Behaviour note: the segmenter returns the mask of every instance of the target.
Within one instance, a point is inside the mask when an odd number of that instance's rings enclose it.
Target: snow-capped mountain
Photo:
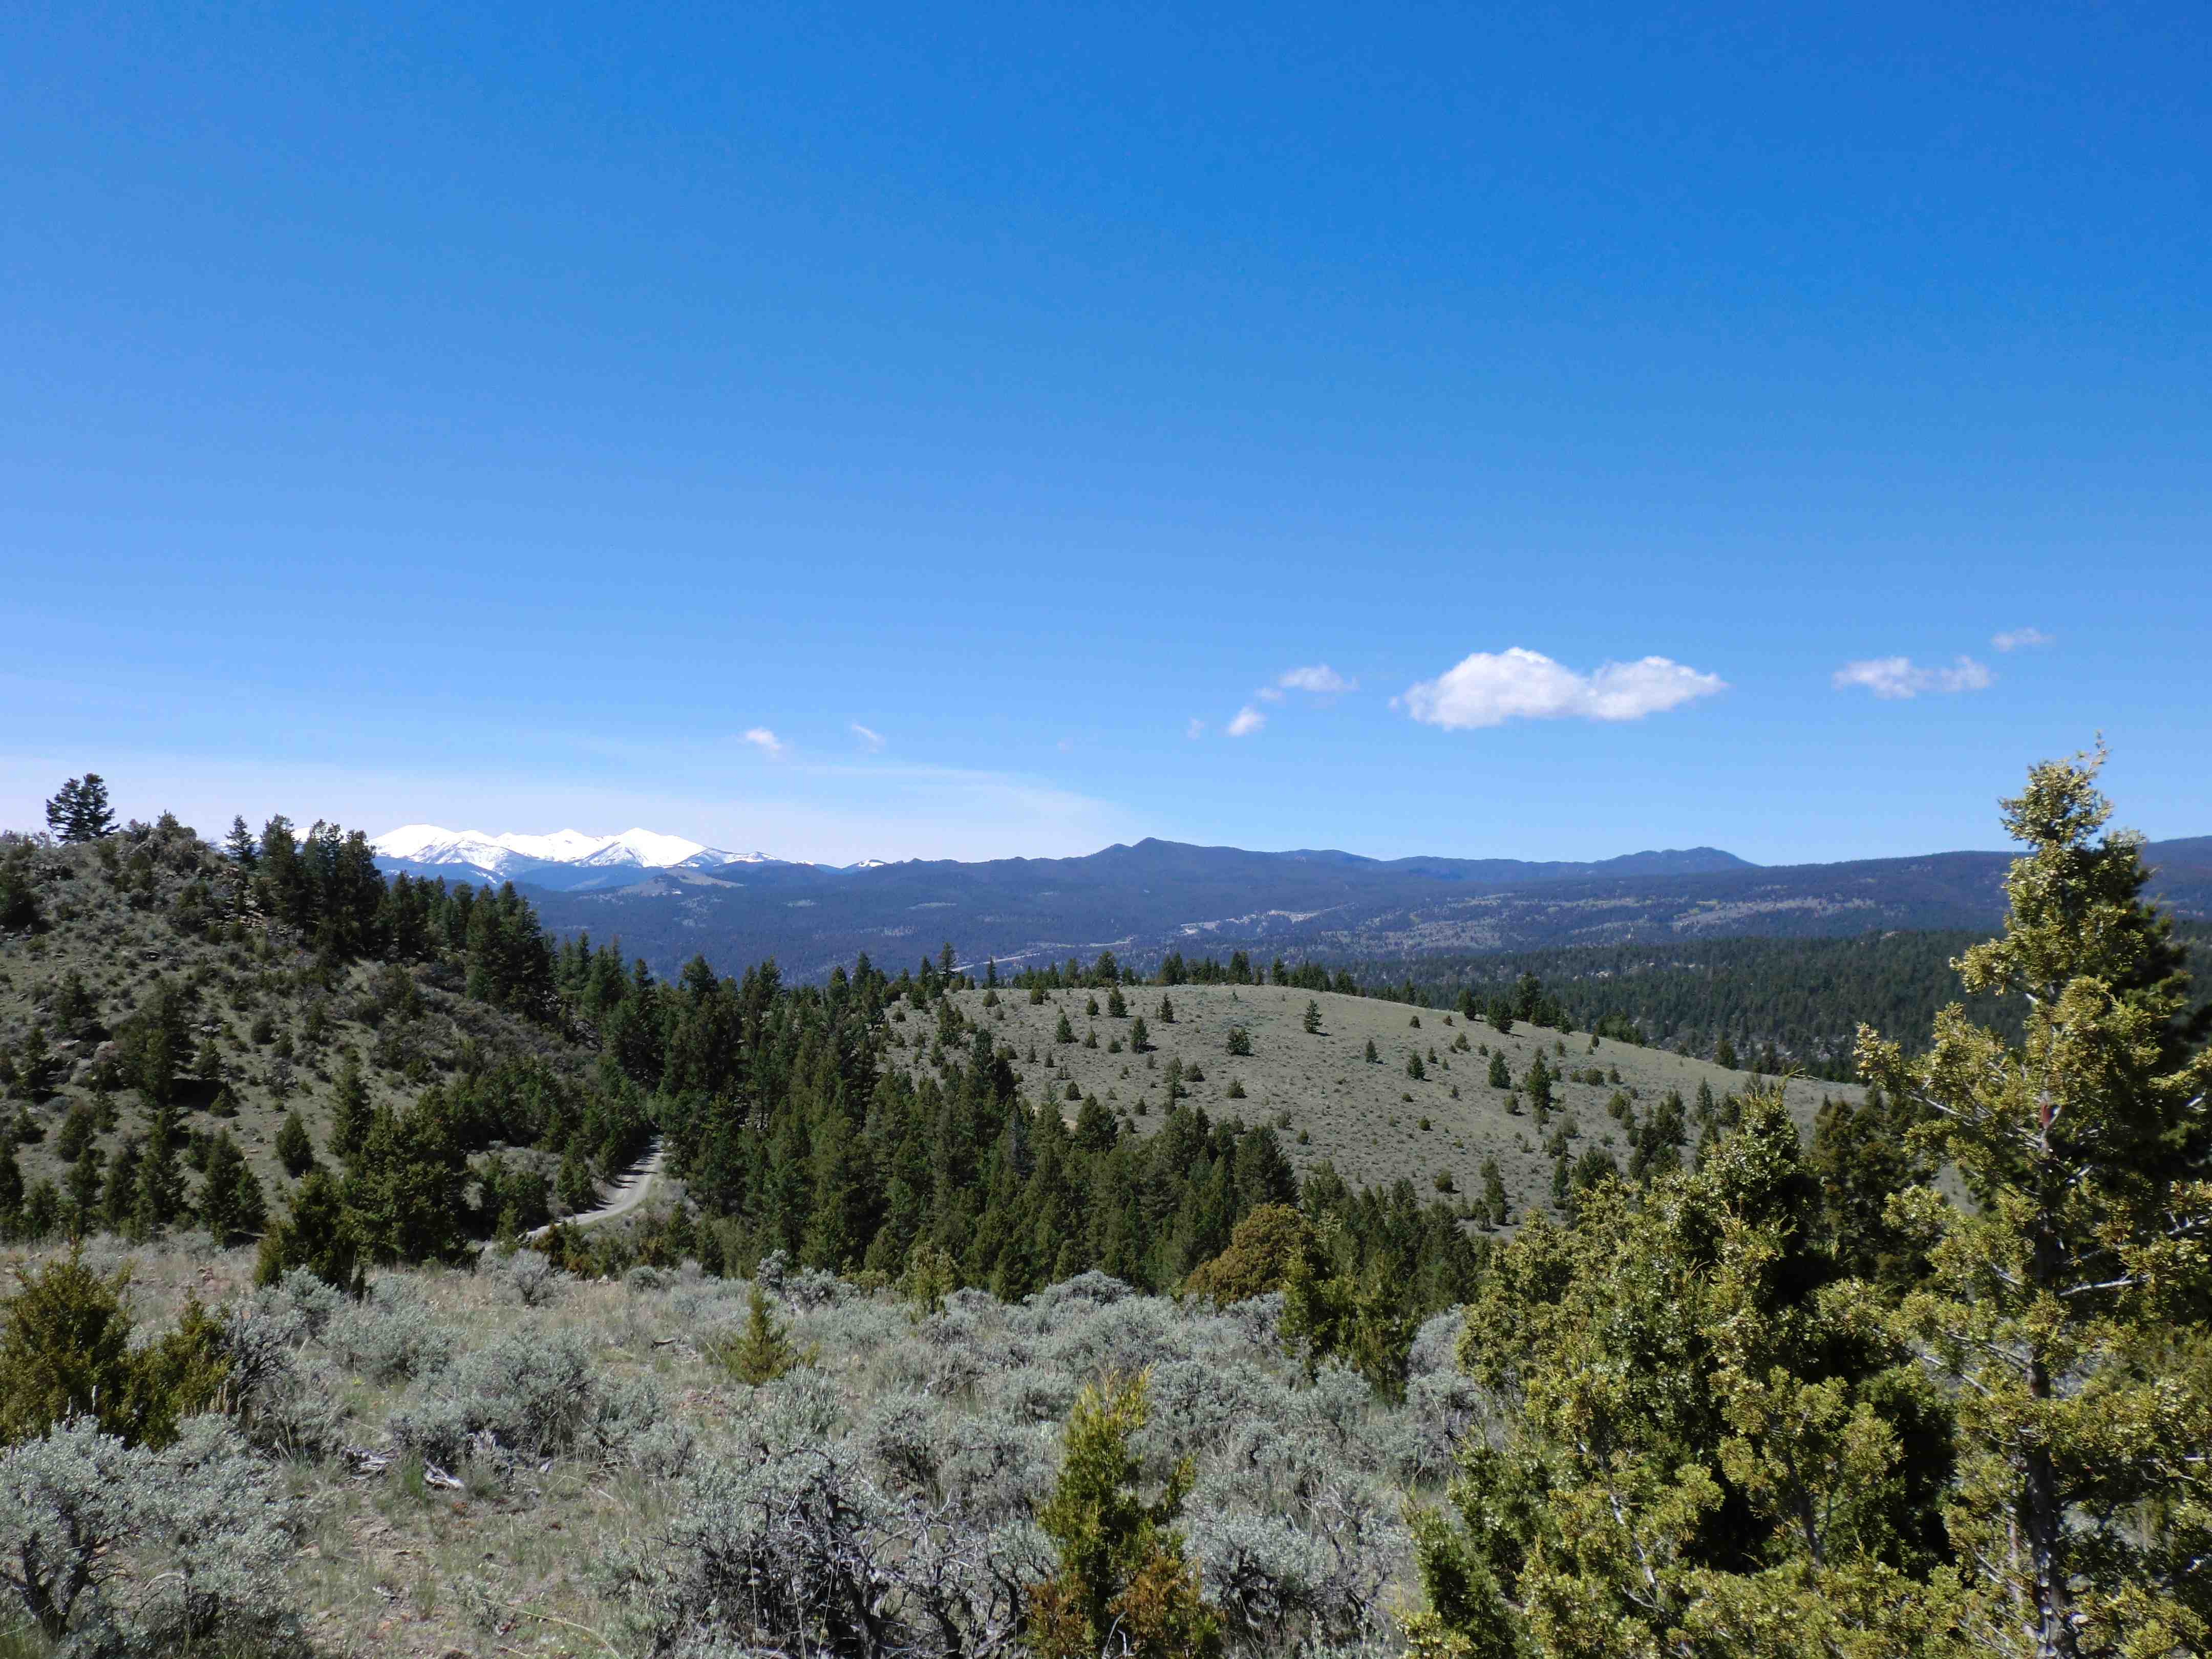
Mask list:
[[[568,890],[621,884],[653,871],[686,870],[711,873],[732,872],[733,867],[781,863],[763,853],[738,854],[708,847],[685,838],[637,828],[603,837],[567,829],[546,835],[454,830],[418,823],[390,830],[370,842],[380,866],[388,871],[493,882],[510,880]]]

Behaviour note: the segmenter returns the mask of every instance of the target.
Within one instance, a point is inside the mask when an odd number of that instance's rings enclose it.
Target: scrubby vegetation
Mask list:
[[[1039,1595],[1062,1594],[1075,1628],[1116,1597],[1161,1597],[1158,1616],[1216,1627],[1224,1652],[1255,1654],[1395,1640],[1388,1589],[1412,1585],[1405,1497],[1437,1490],[1475,1401],[1448,1362],[1454,1317],[1433,1319],[1407,1350],[1402,1404],[1279,1336],[1282,1297],[1176,1304],[1093,1273],[1010,1305],[974,1289],[921,1300],[769,1259],[751,1283],[646,1267],[605,1282],[550,1273],[537,1252],[489,1255],[474,1273],[429,1268],[376,1274],[357,1303],[303,1273],[256,1291],[249,1251],[217,1254],[199,1240],[103,1252],[82,1269],[86,1283],[112,1286],[123,1261],[143,1323],[176,1321],[193,1285],[219,1298],[220,1415],[190,1416],[163,1451],[137,1450],[88,1419],[64,1419],[0,1457],[0,1480],[75,1517],[100,1565],[47,1632],[159,1654],[182,1625],[142,1598],[173,1566],[168,1506],[187,1504],[235,1558],[206,1605],[236,1609],[262,1639],[438,1652],[737,1650],[983,1654],[1016,1650]],[[718,1358],[765,1320],[792,1360],[755,1384]],[[107,1509],[126,1470],[155,1494],[143,1511]],[[1176,1593],[1156,1563],[1179,1559],[1188,1588]]]

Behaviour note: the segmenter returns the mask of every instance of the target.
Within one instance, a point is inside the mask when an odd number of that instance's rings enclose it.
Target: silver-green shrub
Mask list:
[[[436,1318],[419,1291],[409,1280],[392,1274],[375,1279],[362,1302],[347,1306],[330,1323],[325,1340],[333,1355],[345,1366],[376,1382],[386,1383],[434,1375],[449,1364],[457,1346],[455,1332]]]
[[[219,1417],[187,1419],[174,1443],[159,1453],[126,1446],[83,1419],[67,1422],[0,1456],[0,1579],[19,1613],[68,1650],[124,1656],[170,1655],[219,1633],[227,1639],[270,1634],[293,1621],[282,1577],[291,1548],[289,1513],[270,1470]]]
[[[462,1357],[391,1414],[386,1428],[392,1442],[434,1463],[449,1466],[471,1455],[495,1468],[575,1454],[605,1462],[631,1461],[655,1473],[672,1474],[688,1465],[693,1450],[691,1432],[670,1419],[660,1390],[647,1378],[611,1382],[594,1369],[587,1346],[575,1334],[525,1325]]]
[[[337,1451],[343,1443],[349,1413],[333,1382],[304,1352],[311,1341],[311,1319],[278,1289],[265,1289],[231,1308],[225,1320],[223,1344],[229,1367],[225,1385],[240,1431],[252,1444],[279,1455],[319,1458]]]

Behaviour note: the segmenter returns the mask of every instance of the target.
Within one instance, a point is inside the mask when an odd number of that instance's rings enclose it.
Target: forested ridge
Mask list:
[[[372,1265],[456,1259],[475,1242],[520,1232],[592,1201],[594,1182],[631,1160],[657,1127],[692,1200],[635,1247],[656,1260],[678,1251],[736,1273],[773,1253],[830,1270],[896,1276],[921,1255],[951,1278],[1013,1296],[1095,1267],[1144,1286],[1165,1289],[1225,1247],[1236,1223],[1260,1206],[1296,1204],[1333,1219],[1342,1273],[1393,1285],[1408,1313],[1447,1306],[1469,1285],[1480,1253],[1452,1207],[1397,1189],[1355,1194],[1331,1174],[1298,1184],[1268,1129],[1180,1108],[1141,1138],[1095,1110],[1074,1121],[1021,1090],[1012,1063],[945,993],[972,983],[939,961],[891,977],[863,959],[821,986],[786,986],[772,963],[725,978],[696,960],[672,982],[582,937],[554,945],[518,895],[379,873],[358,831],[272,819],[256,835],[240,822],[220,848],[167,817],[46,844],[15,836],[0,854],[18,909],[8,975],[21,1012],[0,1037],[0,1079],[18,1100],[17,1143],[64,1166],[27,1180],[12,1147],[0,1176],[0,1217],[18,1238],[204,1229],[222,1242],[259,1236],[269,1278],[302,1265],[347,1284]],[[881,1063],[893,1003],[932,1021],[952,1052],[926,1077]],[[233,1138],[242,1100],[276,1124],[258,1169]],[[106,947],[127,938],[159,945],[122,951],[178,971],[118,974]],[[318,1091],[328,1110],[312,1135],[295,1103]],[[1121,981],[1110,957],[1084,973]]]
[[[1724,1037],[1741,1056],[1771,1050],[1778,1060],[1820,1075],[1845,1076],[1861,1023],[1921,1041],[1942,1006],[1960,1001],[1974,1020],[2018,1037],[2020,1010],[1996,996],[1962,993],[1953,963],[1984,934],[1963,931],[1899,931],[1844,939],[1745,939],[1568,947],[1480,956],[1434,956],[1350,963],[1347,969],[1361,983],[1408,988],[1430,1005],[1450,1006],[1468,992],[1485,1005],[1527,974],[1539,976],[1579,1029],[1634,1027],[1643,1041],[1709,1054]],[[2201,952],[2212,945],[2212,924],[2176,922],[2175,937]]]

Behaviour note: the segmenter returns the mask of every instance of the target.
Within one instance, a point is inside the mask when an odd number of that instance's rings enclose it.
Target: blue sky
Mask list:
[[[2030,759],[2108,738],[2122,817],[2156,836],[2211,831],[2212,272],[2207,39],[2196,8],[1051,8],[411,9],[15,8],[0,37],[0,823],[28,823],[61,775],[99,769],[125,810],[513,830],[653,828],[802,858],[1073,853],[1148,834],[1249,846],[1576,858],[1706,842],[1771,862],[1996,844],[1993,802]]]

